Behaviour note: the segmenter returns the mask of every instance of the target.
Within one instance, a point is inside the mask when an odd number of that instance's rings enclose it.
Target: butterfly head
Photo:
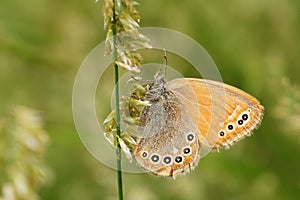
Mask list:
[[[161,72],[157,72],[154,77],[154,81],[150,87],[147,91],[145,96],[147,100],[148,99],[155,100],[161,98],[165,92],[166,88],[165,87],[166,81],[163,74]]]

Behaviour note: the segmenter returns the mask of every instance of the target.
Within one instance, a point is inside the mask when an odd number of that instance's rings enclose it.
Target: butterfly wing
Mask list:
[[[260,105],[259,101],[252,96],[241,90],[232,86],[222,83],[214,81],[202,79],[184,78],[175,79],[167,83],[167,88],[173,92],[181,101],[185,101],[188,108],[187,109],[195,123],[196,123],[199,130],[199,136],[200,143],[212,149],[217,149],[220,147],[228,148],[236,142],[248,136],[250,136],[253,130],[258,127],[262,120],[264,107]]]
[[[173,176],[191,169],[198,163],[199,153],[199,142],[196,123],[192,123],[192,120],[189,114],[184,107],[184,106],[176,97],[172,92],[166,92],[162,97],[156,100],[150,101],[151,105],[144,108],[141,115],[138,133],[138,144],[134,152],[134,156],[137,163],[145,169],[157,175],[164,176]]]

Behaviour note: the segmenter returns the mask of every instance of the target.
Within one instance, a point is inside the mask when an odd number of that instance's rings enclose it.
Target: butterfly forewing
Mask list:
[[[209,80],[201,79],[182,78],[173,80],[168,83],[167,87],[176,94],[179,98],[195,102],[186,105],[194,105],[189,110],[191,116],[193,116],[193,119],[197,124],[199,131],[199,137],[200,143],[210,148],[229,147],[237,141],[245,137],[250,135],[253,130],[260,124],[263,114],[263,107],[255,98],[241,90],[223,83]],[[192,98],[187,98],[191,94],[195,96]],[[194,107],[198,107],[197,111]]]

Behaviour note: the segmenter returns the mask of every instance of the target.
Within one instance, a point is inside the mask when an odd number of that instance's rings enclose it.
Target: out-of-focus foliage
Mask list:
[[[36,111],[30,109],[25,107],[17,106],[14,111],[14,119],[11,127],[4,127],[0,132],[1,139],[0,148],[1,148],[0,155],[0,164],[2,173],[0,175],[0,182],[2,191],[0,197],[1,200],[35,200],[39,199],[37,192],[39,188],[47,179],[49,171],[43,161],[48,141],[48,136],[42,126],[42,120]],[[6,122],[7,125],[10,122]]]
[[[142,48],[152,48],[148,43],[149,39],[138,31],[140,19],[140,15],[135,7],[140,4],[135,1],[131,0],[105,0],[104,3],[103,9],[104,25],[104,29],[107,30],[105,48],[105,54],[108,55],[114,53],[117,60],[115,61],[118,66],[124,69],[133,73],[141,73],[141,65],[142,59],[141,55],[137,51],[137,49]],[[123,35],[115,38],[113,36],[117,34]]]
[[[238,87],[257,97],[266,108],[264,119],[261,126],[251,137],[240,142],[229,150],[210,154],[200,161],[199,165],[192,173],[178,178],[174,181],[147,174],[124,174],[125,199],[133,200],[138,199],[213,199],[300,199],[300,176],[298,171],[300,167],[299,125],[300,121],[299,112],[300,58],[300,1],[294,0],[213,1],[201,0],[162,0],[142,1],[137,8],[141,16],[141,26],[156,26],[174,29],[192,37],[206,48],[216,63],[225,82]],[[71,109],[71,98],[73,82],[77,71],[82,61],[94,46],[105,39],[101,10],[103,2],[71,0],[62,1],[54,0],[25,1],[17,0],[0,0],[0,113],[7,113],[17,104],[26,105],[44,111],[46,129],[50,134],[51,142],[46,156],[47,162],[53,170],[53,177],[50,185],[42,188],[39,194],[42,200],[65,199],[81,200],[86,199],[103,199],[108,200],[117,198],[116,181],[115,172],[98,162],[86,151],[81,143],[74,127]],[[107,70],[106,75],[100,82],[101,86],[97,92],[97,104],[99,121],[103,121],[105,117],[110,111],[110,101],[113,84],[112,70]],[[189,77],[195,76],[183,60],[169,55],[168,64]],[[161,55],[154,56],[143,54],[145,63],[154,59],[162,64]],[[4,172],[1,164],[0,173]]]

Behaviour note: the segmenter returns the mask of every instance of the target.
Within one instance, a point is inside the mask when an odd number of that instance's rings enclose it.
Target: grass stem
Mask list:
[[[117,142],[116,159],[117,157],[116,163],[117,161],[117,176],[118,188],[118,192],[119,200],[123,200],[123,187],[122,178],[121,153],[121,149],[119,141],[120,133],[121,135],[120,126],[120,117],[119,100],[120,102],[119,93],[119,74],[118,65],[114,62],[115,82],[115,93],[116,113],[117,131],[117,135],[118,137],[116,138]],[[113,19],[112,23],[113,39],[114,46],[113,47],[114,60],[115,61],[117,60],[118,56],[116,40],[117,34],[116,14],[116,0],[114,0],[113,3]]]

